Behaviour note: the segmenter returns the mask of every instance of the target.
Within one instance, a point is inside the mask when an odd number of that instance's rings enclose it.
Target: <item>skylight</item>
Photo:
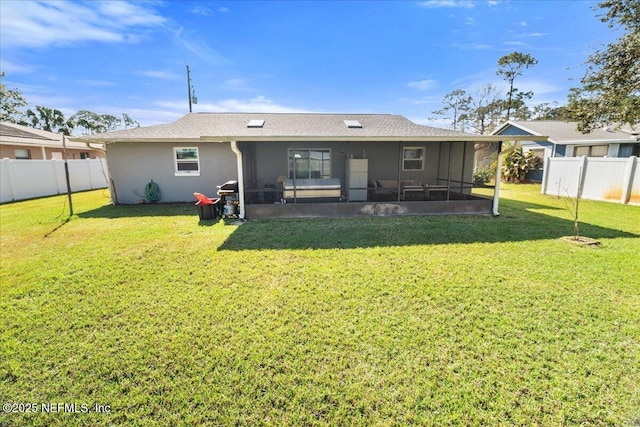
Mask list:
[[[359,121],[355,120],[344,120],[345,125],[349,128],[362,128],[362,126]]]
[[[255,119],[251,119],[247,125],[248,128],[261,128],[264,126],[265,120]]]

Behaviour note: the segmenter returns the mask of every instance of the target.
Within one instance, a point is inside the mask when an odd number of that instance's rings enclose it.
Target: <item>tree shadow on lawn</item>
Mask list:
[[[304,249],[356,248],[369,247],[402,246],[434,244],[511,242],[554,239],[573,234],[573,221],[544,214],[535,210],[560,211],[564,209],[512,200],[501,200],[501,217],[469,215],[441,216],[339,218],[251,220],[234,231],[217,250]],[[636,234],[580,222],[580,235],[596,239],[630,237],[640,237]]]

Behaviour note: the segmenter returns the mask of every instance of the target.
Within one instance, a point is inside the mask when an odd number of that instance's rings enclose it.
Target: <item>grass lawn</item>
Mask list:
[[[110,206],[104,190],[73,195],[75,215],[66,222],[65,196],[0,205],[0,401],[28,404],[9,409],[39,413],[0,413],[0,426],[315,425],[636,425],[640,423],[640,207],[585,201],[581,203],[581,234],[602,241],[598,248],[578,246],[559,239],[574,232],[564,199],[540,195],[537,185],[503,185],[500,217],[471,216],[250,221],[241,226],[215,222],[199,222],[194,205]]]

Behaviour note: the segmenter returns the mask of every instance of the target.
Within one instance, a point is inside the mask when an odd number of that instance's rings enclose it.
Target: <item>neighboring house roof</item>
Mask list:
[[[58,135],[48,135],[49,132],[41,131],[36,129],[32,129],[26,130],[24,126],[1,122],[0,123],[0,135],[3,141],[13,139],[11,138],[16,138],[16,140],[26,139],[47,140],[56,141],[60,139]]]
[[[637,134],[633,134],[630,129],[617,129],[610,127],[601,128],[585,134],[577,130],[577,122],[549,121],[508,121],[491,134],[494,135],[507,135],[506,131],[512,126],[533,136],[547,135],[550,142],[562,145],[580,143],[633,143],[637,142]]]
[[[46,131],[8,122],[0,122],[0,143],[4,144],[13,145],[62,148],[62,135],[57,133]],[[104,146],[91,146],[87,147],[87,143],[73,142],[68,139],[66,144],[68,149],[87,149],[104,150]]]
[[[473,141],[487,139],[499,140],[495,137],[481,137],[451,130],[419,125],[399,115],[383,114],[324,114],[302,113],[190,113],[172,123],[146,127],[142,127],[74,138],[79,141],[105,142],[130,141],[271,141],[294,140],[298,141],[321,140],[369,140],[392,141],[430,140]]]

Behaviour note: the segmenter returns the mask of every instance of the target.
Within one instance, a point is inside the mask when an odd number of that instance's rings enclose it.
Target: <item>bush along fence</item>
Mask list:
[[[29,199],[67,193],[64,167],[64,160],[31,160],[1,159],[0,164],[0,203]],[[68,160],[71,191],[75,192],[109,187],[106,159],[97,159]]]
[[[640,205],[640,172],[639,157],[632,156],[628,158],[598,158],[592,157],[546,158],[542,183],[542,193],[562,197],[578,197],[593,200],[611,201],[626,204]]]

